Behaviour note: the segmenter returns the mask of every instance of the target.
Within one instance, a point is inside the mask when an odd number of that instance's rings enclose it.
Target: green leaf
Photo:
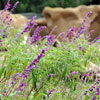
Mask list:
[[[0,70],[0,79],[1,77],[4,72],[4,68],[3,66]]]

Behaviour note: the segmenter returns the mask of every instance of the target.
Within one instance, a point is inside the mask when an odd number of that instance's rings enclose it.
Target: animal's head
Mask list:
[[[93,6],[81,6],[74,8],[55,8],[45,7],[43,11],[43,16],[46,18],[47,22],[48,29],[49,31],[52,30],[53,27],[56,26],[57,26],[56,30],[53,33],[53,34],[58,36],[59,33],[64,32],[67,34],[70,28],[74,27],[79,28],[81,25],[85,16],[86,16],[89,11],[92,11],[93,12],[87,19],[85,23],[85,27],[89,22],[90,20],[94,20],[90,27],[85,34],[89,32],[90,30],[94,30],[94,33],[91,34],[90,37],[91,38],[93,39],[98,36],[98,32],[100,31],[100,27],[95,25],[97,25],[97,22],[99,26],[99,22],[100,18],[99,17],[100,7],[95,5]]]

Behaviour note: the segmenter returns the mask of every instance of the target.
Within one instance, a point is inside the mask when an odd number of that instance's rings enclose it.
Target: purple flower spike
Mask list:
[[[92,100],[96,100],[97,99],[95,95]]]
[[[16,82],[12,81],[11,84],[14,84]]]
[[[84,95],[87,95],[87,92],[89,91],[85,91]]]
[[[12,9],[11,8],[11,12],[13,12],[15,8],[16,8],[19,3],[19,1],[17,1],[14,5]]]
[[[84,23],[85,25],[86,20],[91,13],[92,15],[92,11],[88,12],[88,13],[85,17],[82,23],[82,26],[79,28],[78,33],[82,28],[83,30]]]
[[[98,44],[100,44],[100,41],[97,41]]]
[[[31,24],[31,23],[35,21],[33,20],[37,17],[35,16],[33,16],[29,23],[27,25],[21,33],[18,33],[16,37],[15,38],[15,43],[19,37],[21,37],[22,34],[24,34],[24,32],[28,32],[29,28],[30,30]],[[34,27],[36,24],[37,23],[34,23]]]
[[[2,15],[7,9],[9,9],[11,5],[10,3],[10,0],[8,0],[8,1],[5,7],[0,13],[0,19]]]
[[[69,29],[68,33],[63,39],[63,41],[66,41],[66,38],[69,38],[70,36],[74,36],[74,33],[77,29],[75,27],[71,27],[73,28]]]
[[[10,2],[10,0],[8,0],[8,1],[5,7],[5,10],[9,9],[11,5]]]
[[[20,77],[23,79],[28,79],[28,76],[30,75],[30,71],[31,73],[33,69],[39,67],[35,65],[39,62],[40,58],[44,57],[45,56],[45,52],[49,50],[47,49],[43,49],[36,59],[34,59],[32,63],[27,67],[29,68],[26,68],[24,73],[22,73]],[[17,90],[18,91],[23,91],[23,85],[25,88],[26,84],[22,82]],[[13,77],[17,75],[19,75],[17,72]],[[53,76],[53,74],[52,74],[49,76]]]
[[[23,87],[26,87],[27,86],[26,83],[24,83],[22,82],[19,87],[19,88],[15,90],[19,91],[23,91]]]
[[[9,16],[14,10],[19,3],[19,1],[17,1],[14,5],[10,12],[8,13],[6,17],[3,21],[4,24],[6,22],[6,18],[7,20],[9,18],[9,22],[10,21],[12,21],[11,17],[10,19]],[[9,23],[8,21],[8,26],[9,24]]]
[[[55,76],[55,74],[51,74],[47,76],[47,78],[53,76]]]
[[[52,89],[52,91],[51,89],[47,95],[48,98],[50,94],[52,94],[53,91],[54,93],[55,89]]]
[[[89,91],[92,92],[93,90],[93,88],[90,88]]]
[[[100,81],[100,78],[97,80]]]
[[[51,31],[49,34],[50,35],[54,32],[57,27],[56,25]]]
[[[55,38],[51,33],[47,38],[47,43],[45,43],[46,46],[50,46],[49,45],[51,46],[53,43]]]
[[[58,35],[57,39],[59,37],[62,37],[65,33],[66,32],[62,32]]]
[[[92,30],[85,36],[85,40],[87,40],[87,39],[90,35],[93,31],[94,33],[94,30]]]
[[[75,72],[70,73],[65,80],[66,82],[70,76],[74,74],[75,74],[79,73],[77,72],[73,71]]]
[[[73,36],[74,35],[74,31],[77,29],[75,27],[71,27],[73,28],[69,29],[69,31],[67,35],[66,36],[67,39],[69,36]]]
[[[41,39],[40,33],[44,28],[45,30],[46,26],[40,26],[42,27],[37,27],[35,31],[34,32],[34,33],[31,38],[31,44],[33,44],[37,41],[38,41],[38,45]]]
[[[79,28],[75,37],[73,40],[74,42],[78,37],[79,39],[80,35],[84,33],[90,25],[92,21],[92,19],[86,27],[84,27],[84,23],[85,24],[87,17],[88,19],[88,17],[92,12],[91,10],[85,17],[80,28]],[[92,31],[89,33],[87,34],[90,35]],[[86,38],[87,40],[87,37]]]

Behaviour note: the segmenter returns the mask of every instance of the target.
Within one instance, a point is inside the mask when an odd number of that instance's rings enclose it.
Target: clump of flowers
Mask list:
[[[78,100],[80,100],[80,98],[86,95],[90,95],[89,94],[91,95],[91,93],[93,97],[92,100],[97,100],[97,96],[100,95],[100,89],[99,82],[100,84],[100,79],[99,79],[88,89],[84,91],[86,92],[83,92],[83,93]]]
[[[79,73],[74,71],[70,73],[64,81],[64,82],[62,82],[59,86],[54,89],[50,90],[48,94],[47,93],[47,97],[51,96],[49,95],[52,94],[52,92],[53,92],[58,88],[65,82],[71,77],[69,76]]]

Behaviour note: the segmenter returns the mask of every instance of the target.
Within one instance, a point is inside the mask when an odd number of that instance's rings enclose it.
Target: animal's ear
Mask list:
[[[58,11],[60,11],[56,8],[45,7],[42,14],[43,14],[43,16],[47,19],[57,20],[59,16],[59,15]]]
[[[45,18],[51,18],[52,16],[52,11],[50,7],[45,7],[42,13]]]
[[[63,9],[62,13],[61,11],[61,16],[66,19],[67,18],[74,19],[78,19],[79,18],[77,13],[74,11],[70,9]]]

